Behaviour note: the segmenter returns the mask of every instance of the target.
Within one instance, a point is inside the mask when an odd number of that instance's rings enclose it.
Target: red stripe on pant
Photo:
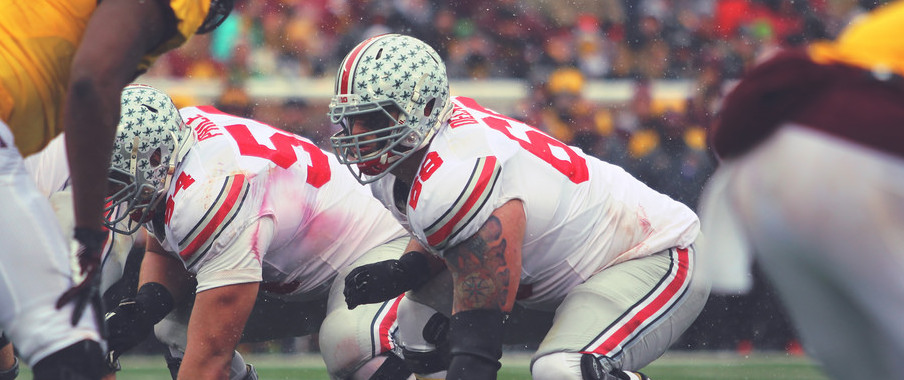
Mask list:
[[[404,296],[404,294],[393,300],[389,310],[379,322],[379,327],[378,331],[380,348],[380,353],[386,352],[392,350],[393,346],[391,342],[390,330],[397,320],[397,313],[400,302]]]
[[[689,273],[690,257],[688,248],[674,250],[677,254],[677,268],[672,268],[669,273],[670,280],[660,285],[646,297],[635,305],[625,316],[631,316],[625,321],[620,321],[615,324],[617,330],[592,350],[585,351],[581,353],[592,353],[609,356],[622,349],[623,345],[635,337],[636,333],[644,326],[655,320],[666,312],[676,298],[681,296],[683,290],[690,279]],[[639,311],[634,312],[634,308],[645,303]],[[651,302],[645,302],[652,297]]]

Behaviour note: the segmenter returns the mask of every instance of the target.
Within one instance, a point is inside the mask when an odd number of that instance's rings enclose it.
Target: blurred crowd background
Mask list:
[[[458,1],[408,0],[236,0],[236,10],[216,32],[194,38],[184,47],[163,56],[144,79],[188,80],[217,84],[217,94],[210,100],[224,111],[254,118],[305,136],[324,146],[334,129],[326,117],[328,98],[251,96],[247,82],[262,78],[284,80],[323,78],[331,81],[343,56],[363,38],[391,32],[411,34],[433,45],[444,59],[451,80],[476,82],[494,79],[514,79],[525,85],[526,95],[499,111],[523,120],[584,151],[621,166],[652,187],[696,209],[701,188],[718,163],[707,146],[707,131],[721,98],[733,82],[761,57],[778,48],[801,46],[814,40],[834,37],[850,20],[887,1],[875,0],[536,0]],[[795,355],[801,353],[793,332],[765,281],[755,272],[756,287],[747,295],[713,295],[696,324],[674,349],[753,350],[787,350]],[[630,94],[621,101],[601,101],[586,96],[588,82],[604,86],[611,81],[630,82]],[[317,347],[314,341],[296,340],[255,346],[248,349],[289,352]],[[685,97],[660,98],[652,91],[656,84],[671,81],[689,83]],[[173,94],[182,107],[209,100]]]

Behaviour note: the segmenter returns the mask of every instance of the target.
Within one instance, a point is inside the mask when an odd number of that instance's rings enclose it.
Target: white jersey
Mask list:
[[[526,219],[526,230],[522,251],[522,289],[520,301],[527,306],[550,308],[558,304],[570,289],[607,267],[630,259],[647,256],[674,247],[684,248],[693,243],[699,232],[698,217],[685,205],[651,189],[618,167],[585,154],[577,148],[570,147],[519,121],[486,109],[469,98],[455,97],[452,118],[439,131],[430,145],[404,207],[405,213],[401,213],[393,200],[394,176],[388,175],[375,183],[374,193],[417,238],[425,247],[440,255],[445,248],[456,245],[476,233],[494,210],[510,200],[517,199],[523,202]]]
[[[63,190],[69,188],[69,170],[66,152],[64,134],[60,134],[50,141],[46,147],[39,152],[24,159],[24,165],[33,178],[38,189],[44,196],[49,198],[55,193]]]
[[[48,198],[61,229],[68,238],[73,253],[78,247],[72,235],[75,225],[74,207],[69,178],[70,177],[65,145],[65,134],[59,134],[44,149],[24,159],[25,168],[33,178],[37,187],[41,194]],[[136,236],[119,234],[110,231],[106,244],[102,252],[103,260],[101,283],[101,292],[105,291],[118,281],[122,276],[128,255],[136,240]],[[73,255],[71,264],[74,270],[79,268],[77,258]],[[123,220],[123,226],[128,222]]]
[[[195,130],[197,140],[175,172],[167,195],[163,247],[181,259],[188,270],[197,275],[198,291],[231,284],[261,281],[263,290],[293,298],[323,295],[339,269],[350,264],[371,248],[405,235],[405,231],[380,204],[371,197],[369,189],[358,184],[352,175],[330,155],[308,140],[255,121],[226,114],[211,107],[189,107],[179,111],[187,124]],[[268,228],[257,231],[249,238],[239,238],[261,221],[266,219]]]

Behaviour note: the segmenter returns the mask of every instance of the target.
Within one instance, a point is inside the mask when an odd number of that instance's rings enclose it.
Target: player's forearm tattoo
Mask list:
[[[510,279],[511,271],[507,264],[506,256],[507,242],[502,235],[502,224],[497,217],[491,216],[476,234],[455,247],[446,252],[446,263],[455,270],[455,300],[457,306],[466,309],[501,309],[508,297],[509,292],[514,291],[510,286]]]

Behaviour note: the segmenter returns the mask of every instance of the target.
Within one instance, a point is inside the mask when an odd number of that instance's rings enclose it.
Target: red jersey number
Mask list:
[[[285,169],[297,162],[298,158],[294,147],[300,147],[309,154],[311,162],[308,166],[306,182],[316,188],[323,186],[330,179],[331,173],[326,154],[315,145],[300,139],[295,136],[277,131],[268,138],[275,148],[269,147],[258,142],[245,124],[232,124],[224,127],[238,144],[240,153],[245,156],[250,156],[268,159],[278,166]]]
[[[553,138],[518,120],[499,114],[480,105],[470,98],[458,98],[464,106],[492,115],[482,119],[488,126],[502,133],[519,144],[523,148],[542,160],[548,163],[575,183],[581,183],[589,180],[589,171],[586,160],[565,144]],[[563,151],[569,158],[564,160],[554,155],[552,151],[554,147]],[[516,128],[523,132],[527,140],[515,136],[511,131]]]
[[[409,196],[409,205],[412,209],[412,210],[416,208],[419,197],[422,187],[422,183],[431,177],[439,168],[443,162],[442,158],[434,151],[427,154],[413,185],[412,184],[411,192]]]
[[[182,172],[177,179],[175,185],[175,189],[172,195],[167,198],[165,212],[165,224],[169,224],[171,219],[174,208],[174,201],[173,199],[181,190],[186,189],[194,183],[195,181],[191,176],[186,174],[187,173]]]

